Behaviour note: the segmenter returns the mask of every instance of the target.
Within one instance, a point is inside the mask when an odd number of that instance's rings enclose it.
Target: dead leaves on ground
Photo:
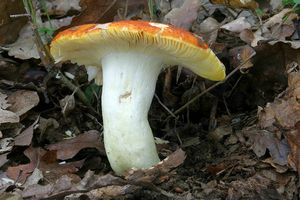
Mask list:
[[[148,9],[148,1],[139,1],[135,0],[121,1],[76,0],[72,1],[52,0],[46,2],[46,9],[51,16],[59,19],[51,20],[53,31],[86,23],[102,23],[124,19],[150,19],[149,12],[153,14],[153,20],[169,23],[185,29],[191,29],[196,35],[201,35],[221,58],[228,62],[229,71],[238,67],[242,73],[253,77],[251,89],[255,88],[268,104],[260,109],[258,125],[239,130],[239,128],[247,125],[235,121],[240,117],[228,115],[214,119],[212,124],[215,129],[208,134],[212,139],[225,145],[229,149],[224,158],[204,165],[201,170],[209,174],[200,184],[200,192],[195,192],[186,199],[197,197],[203,199],[217,191],[223,192],[228,199],[238,199],[246,195],[254,199],[265,199],[271,197],[292,199],[297,190],[297,177],[289,170],[300,171],[300,127],[299,123],[300,113],[299,59],[285,60],[278,53],[281,48],[288,48],[282,43],[286,43],[295,49],[299,49],[299,28],[296,23],[299,18],[292,9],[287,8],[276,11],[281,6],[275,5],[276,1],[264,2],[268,7],[263,7],[253,0],[244,1],[240,0],[229,1],[219,0],[204,1],[192,0],[156,1],[155,7]],[[73,96],[49,87],[51,98],[57,98],[55,108],[63,113],[63,120],[58,120],[62,115],[39,115],[42,111],[35,112],[39,103],[43,104],[48,94],[41,91],[24,89],[28,85],[23,85],[13,91],[7,88],[0,91],[0,153],[0,166],[5,166],[6,176],[25,184],[21,186],[16,183],[14,192],[0,194],[20,198],[61,198],[68,195],[70,199],[82,198],[87,196],[91,199],[124,196],[131,194],[143,187],[158,191],[171,198],[173,194],[160,189],[155,185],[170,180],[174,174],[171,169],[180,165],[186,157],[180,149],[153,168],[142,170],[131,170],[123,179],[109,174],[103,175],[88,170],[81,179],[80,171],[88,161],[88,156],[79,154],[88,149],[96,149],[100,155],[106,155],[98,131],[91,131],[94,126],[89,121],[85,127],[76,126],[83,116],[75,107],[78,103]],[[31,28],[25,25],[26,18],[6,18],[11,14],[23,14],[18,3],[15,9],[3,10],[3,6],[9,1],[0,1],[0,10],[5,19],[0,27],[1,44],[7,45],[4,49],[11,55],[22,59],[39,58],[33,44]],[[5,74],[18,73],[19,63],[0,57],[2,71],[0,76],[9,79]],[[198,135],[183,140],[182,146],[188,149],[203,145]],[[268,93],[271,90],[282,91],[283,83],[275,78],[283,79],[285,72],[288,76],[288,88],[273,100]],[[168,91],[176,100],[166,106],[176,107],[181,98],[174,95],[171,69],[167,77],[170,83]],[[239,144],[244,144],[254,151],[253,157],[233,153],[242,146]],[[236,92],[235,87],[247,84],[242,78],[232,84],[232,90],[223,96],[224,100]],[[252,100],[256,98],[248,89],[241,88],[245,94],[242,99]],[[204,88],[200,85],[198,90],[193,87],[188,91],[186,85],[182,84],[186,94],[194,94]],[[50,27],[45,14],[41,13],[43,20],[40,24],[47,32]],[[174,192],[182,194],[190,192],[185,189],[174,184]],[[12,159],[13,153],[24,153],[21,160]],[[194,174],[187,179],[196,178],[194,185],[198,183],[202,175]],[[235,103],[239,98],[229,99],[231,105],[238,107]],[[99,156],[91,155],[99,160],[96,164],[106,162]],[[278,69],[284,63],[288,65],[286,70]],[[1,179],[1,184],[11,180],[6,177]],[[23,26],[19,39],[15,35]],[[255,13],[259,7],[266,13]],[[216,177],[216,180],[206,181],[210,177]],[[1,34],[3,30],[13,34]],[[71,118],[76,114],[80,120]],[[286,56],[293,56],[286,52],[282,52]],[[45,34],[45,40],[49,39],[49,35]],[[90,130],[82,134],[80,130]],[[104,170],[97,165],[96,170]],[[195,170],[199,166],[193,166],[191,170]],[[222,118],[227,119],[223,125]],[[272,48],[264,44],[274,45]],[[4,190],[8,184],[0,188]],[[255,54],[254,59],[248,59]],[[190,106],[190,112],[195,107]],[[195,158],[200,155],[197,151]],[[94,165],[88,164],[89,169]],[[17,28],[12,30],[17,23]]]
[[[96,198],[126,196],[143,187],[151,189],[155,188],[154,182],[162,181],[161,177],[169,173],[174,168],[182,164],[185,158],[185,153],[180,149],[179,149],[158,164],[148,169],[134,170],[129,171],[127,175],[123,178],[117,177],[110,174],[102,175],[96,175],[93,171],[88,171],[82,179],[72,173],[76,171],[82,166],[83,161],[72,162],[64,164],[57,164],[48,156],[49,152],[46,152],[40,148],[34,148],[30,147],[24,153],[29,157],[31,162],[28,164],[20,165],[16,167],[9,167],[7,171],[8,176],[19,182],[24,182],[25,180],[24,188],[19,192],[23,198],[35,198],[39,199],[50,198],[57,198],[67,196],[79,198],[82,196],[88,196],[92,199]],[[37,183],[42,180],[47,180],[48,184],[39,184]],[[30,180],[32,184],[27,184]]]

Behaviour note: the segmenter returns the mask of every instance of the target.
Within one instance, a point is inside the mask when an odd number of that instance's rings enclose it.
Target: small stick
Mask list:
[[[252,54],[245,60],[236,68],[227,75],[224,80],[218,82],[208,88],[202,92],[191,99],[191,100],[181,107],[174,112],[175,115],[179,114],[181,112],[187,108],[188,106],[194,102],[199,98],[216,87],[224,83],[233,75],[239,70],[240,70],[242,66],[248,62],[255,54],[255,52]]]
[[[80,100],[86,105],[93,110],[94,110],[91,106],[88,100],[82,90],[75,85],[68,79],[57,69],[55,69],[55,67],[54,60],[49,51],[49,50],[44,44],[41,38],[37,28],[36,21],[37,20],[32,17],[36,17],[36,15],[33,7],[31,7],[33,4],[32,0],[23,0],[23,2],[27,15],[26,15],[31,23],[32,29],[34,33],[35,44],[36,44],[41,61],[50,75],[52,77],[58,74],[60,75],[60,81],[67,86],[70,90],[75,91],[76,89],[76,93]]]
[[[157,95],[156,94],[154,95],[160,105],[172,116],[176,118],[176,114],[175,116],[173,112],[172,114],[172,112],[168,107],[163,104],[163,102],[161,102],[161,101]]]

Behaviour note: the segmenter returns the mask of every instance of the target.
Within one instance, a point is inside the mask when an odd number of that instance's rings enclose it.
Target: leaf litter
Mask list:
[[[106,159],[101,133],[102,129],[100,111],[101,107],[96,100],[92,102],[94,110],[89,109],[79,101],[72,91],[52,78],[45,76],[47,72],[40,63],[31,28],[24,17],[10,17],[24,12],[22,5],[16,4],[16,10],[12,9],[8,1],[0,1],[1,16],[7,17],[0,26],[1,46],[0,69],[12,70],[0,73],[0,164],[1,168],[0,185],[0,199],[81,199],[118,198],[141,199],[299,199],[300,152],[299,131],[300,107],[299,50],[299,18],[291,0],[289,5],[283,5],[281,1],[247,1],[237,0],[231,1],[213,0],[209,1],[179,0],[128,1],[84,0],[77,1],[45,0],[43,4],[37,4],[38,15],[44,20],[39,22],[44,41],[50,41],[52,34],[68,27],[88,23],[101,23],[125,19],[138,19],[169,23],[188,30],[202,37],[225,63],[228,73],[235,71],[223,85],[206,92],[214,83],[197,78],[191,72],[174,68],[161,74],[158,80],[156,92],[149,114],[149,120],[155,136],[167,142],[157,145],[162,162],[148,169],[130,170],[124,177],[114,176]],[[59,67],[67,73],[72,69],[72,81],[83,89],[88,88],[90,83],[82,67],[67,63]],[[205,94],[195,100],[181,112],[174,112],[189,102],[192,98],[201,92]],[[99,99],[100,95],[95,93],[92,98]],[[7,12],[2,9],[6,6],[9,8]],[[177,119],[168,117],[171,113]],[[8,30],[13,34],[4,34]],[[43,76],[34,76],[37,72]]]

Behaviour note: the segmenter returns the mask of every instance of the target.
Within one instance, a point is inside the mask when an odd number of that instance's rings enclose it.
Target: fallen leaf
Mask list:
[[[37,105],[38,105],[39,101],[39,97],[37,93],[38,92],[33,91],[23,90],[19,90],[9,95],[7,99],[10,105],[8,109],[9,110],[15,113],[19,116],[23,115],[24,114],[31,109]]]
[[[282,4],[283,1],[281,0],[270,0],[270,4],[273,10],[275,10],[281,8],[282,8],[283,5]]]
[[[140,187],[127,184],[129,185],[124,185],[120,186],[116,185],[108,186],[92,190],[84,194],[86,195],[91,199],[98,199],[102,197],[104,198],[106,197],[115,198],[120,197],[124,197],[124,195],[133,193],[134,192]]]
[[[175,26],[188,30],[191,28],[192,24],[196,19],[198,15],[198,10],[200,7],[200,1],[196,0],[186,0],[180,8],[175,8],[172,10],[167,14],[165,16],[163,21],[166,23],[169,23]]]
[[[55,144],[48,145],[46,148],[49,150],[53,151],[57,151],[57,158],[63,160],[69,159],[74,157],[81,149],[88,148],[97,148],[100,152],[104,153],[104,145],[101,143],[100,138],[100,134],[98,131],[92,130],[87,132],[86,132],[77,136],[77,137],[71,139],[67,139],[62,141]]]
[[[73,110],[74,110],[76,103],[75,105],[75,101],[74,94],[70,95],[66,95],[63,99],[62,98],[59,102],[63,115],[66,116]]]
[[[245,195],[250,199],[282,199],[282,197],[278,192],[274,186],[272,181],[262,175],[257,173],[253,176],[248,178],[245,180],[239,180],[233,181],[230,183],[230,187],[229,189],[227,198],[230,199],[241,199],[243,195],[244,197]]]
[[[240,17],[222,26],[221,27],[221,28],[227,30],[231,32],[239,33],[246,29],[251,29],[251,25],[247,20],[245,17]]]
[[[10,178],[14,180],[18,180],[20,183],[24,183],[26,179],[34,170],[36,168],[40,152],[41,154],[45,153],[45,151],[41,149],[38,148],[38,150],[31,147],[25,150],[24,153],[30,160],[30,163],[26,164],[21,164],[16,166],[12,166],[8,167],[6,171],[6,175]]]
[[[27,23],[21,30],[19,34],[19,38],[15,42],[7,46],[3,49],[7,50],[9,55],[21,59],[25,60],[27,59],[34,58],[39,59],[40,57],[35,44],[33,34],[32,27],[30,23]],[[57,30],[60,27],[65,26],[71,23],[72,17],[66,17],[66,18],[51,20],[51,27],[49,21],[47,21],[43,23],[42,22],[38,23],[39,28],[51,29],[51,31]]]
[[[197,34],[202,36],[204,41],[205,41],[209,44],[211,44],[215,43],[218,35],[218,31],[220,26],[220,23],[215,19],[211,17],[208,17],[198,25],[198,23],[195,23],[192,28],[193,32]]]
[[[7,100],[7,95],[4,94],[0,92],[0,124],[5,123],[16,123],[20,120],[18,115],[13,112],[6,110],[10,105]]]
[[[147,169],[133,169],[128,171],[125,175],[125,180],[132,181],[136,183],[151,184],[159,177],[165,174],[171,170],[172,169],[177,167],[182,164],[186,157],[185,153],[182,149],[178,149],[162,161],[152,167],[151,167]]]
[[[11,15],[21,14],[25,13],[25,10],[22,1],[2,0],[0,2],[0,20],[1,18],[0,25],[0,36],[1,34],[0,41],[0,46],[2,46],[14,42],[18,37],[19,32],[26,23],[28,18],[24,17],[11,17]]]
[[[259,124],[261,128],[267,128],[273,125],[275,122],[280,124],[281,127],[288,129],[295,127],[295,124],[299,121],[300,117],[300,105],[296,98],[295,97],[291,97],[285,100],[281,99],[276,100],[272,103],[268,103],[267,105],[262,112],[259,113]]]
[[[0,140],[0,153],[4,153],[9,151],[11,150],[13,146],[12,145],[13,138],[7,137]]]
[[[23,185],[24,188],[27,188],[32,185],[38,184],[38,183],[42,178],[43,180],[44,175],[43,177],[42,171],[37,168],[35,168],[32,174],[28,177],[26,181]]]
[[[39,121],[39,117],[34,123],[27,128],[21,133],[17,136],[15,137],[14,141],[14,145],[17,146],[29,146],[31,143],[33,137],[34,129],[36,125]]]
[[[50,182],[54,182],[58,179],[63,175],[70,174],[74,173],[78,171],[78,168],[81,168],[82,165],[84,160],[66,163],[60,164],[58,164],[56,160],[52,160],[50,163],[47,155],[51,155],[51,152],[50,154],[46,151],[41,148],[37,148],[29,147],[24,152],[25,155],[29,158],[30,162],[31,163],[25,164],[23,164],[15,166],[10,166],[6,171],[6,175],[10,178],[14,180],[18,180],[18,182],[23,183],[26,181],[27,177],[28,177],[32,174],[35,169],[36,168],[37,168],[43,172],[43,176]]]
[[[77,193],[81,191],[82,193],[88,191],[98,188],[104,188],[108,186],[126,185],[126,182],[122,179],[109,174],[103,176],[97,175],[92,171],[88,171],[80,182],[76,184],[71,177],[65,175],[59,178],[56,182],[52,184],[42,185],[37,184],[31,186],[27,188],[21,193],[24,198],[34,197],[39,199],[46,198],[52,198],[56,199],[59,197],[63,197],[70,194]],[[97,196],[98,198],[102,196]]]
[[[248,139],[247,143],[252,146],[250,147],[259,158],[263,156],[267,153],[267,149],[271,156],[272,160],[275,164],[278,164],[283,166],[288,164],[288,156],[290,152],[290,148],[288,144],[287,143],[286,139],[278,139],[275,134],[275,133],[267,131],[268,130],[261,130],[257,127],[255,126],[251,126],[253,127],[243,129],[243,135],[247,137]]]
[[[293,169],[294,170],[298,172],[298,177],[300,177],[300,159],[299,161],[300,153],[300,123],[298,123],[297,128],[294,129],[296,130],[292,130],[287,133],[286,136],[287,139],[291,149],[291,152],[289,156],[289,164]]]
[[[179,166],[184,161],[185,157],[185,153],[180,149],[175,152],[158,164],[148,169],[136,170],[138,171],[133,170],[129,172],[125,179],[115,176],[111,174],[101,175],[95,174],[95,172],[89,170],[85,173],[84,178],[79,182],[75,184],[71,178],[67,176],[63,176],[54,183],[49,184],[45,185],[40,185],[36,184],[31,186],[27,188],[21,193],[24,198],[34,197],[39,199],[44,198],[56,199],[59,197],[63,197],[69,195],[71,197],[80,198],[82,195],[91,197],[91,199],[96,198],[100,198],[104,196],[112,197],[123,196],[132,193],[143,186],[151,185],[153,181],[161,175],[166,173],[175,167]],[[75,195],[80,192],[81,194]]]
[[[3,153],[5,154],[1,154],[0,157],[0,167],[2,167],[5,163],[9,161],[7,158],[8,153]]]
[[[259,29],[253,33],[253,39],[251,43],[252,48],[253,47],[257,46],[259,41],[269,41],[268,43],[273,45],[277,43],[277,42],[281,42],[288,43],[292,45],[292,47],[296,49],[300,47],[300,42],[298,41],[289,41],[285,40],[286,38],[290,36],[295,32],[295,28],[293,22],[293,20],[297,18],[297,14],[292,11],[292,9],[283,9],[283,10],[269,18]]]
[[[256,1],[252,0],[229,0],[231,1],[225,0],[211,0],[212,3],[216,4],[220,4],[235,8],[240,8],[253,9],[253,10],[257,8],[258,8],[258,3]]]
[[[249,58],[252,58],[256,53],[254,49],[248,45],[243,45],[245,46],[240,46],[232,48],[229,51],[229,55],[231,58],[231,65],[236,68],[237,67],[241,65],[241,71],[245,71],[252,67],[253,65],[253,64]]]
[[[69,27],[71,27],[83,24],[90,23],[109,22],[113,21],[113,19],[117,11],[117,9],[116,5],[117,1],[113,0],[100,0],[102,1],[96,0],[80,0],[81,11],[80,15],[77,16],[73,18],[72,22]],[[63,27],[66,28],[68,28],[67,27]]]
[[[79,4],[80,0],[53,0],[49,1],[45,1],[46,5],[45,6],[48,14],[51,15],[61,15],[59,16],[65,15],[68,13],[66,12],[77,10],[75,11],[80,11],[81,9],[80,5]]]

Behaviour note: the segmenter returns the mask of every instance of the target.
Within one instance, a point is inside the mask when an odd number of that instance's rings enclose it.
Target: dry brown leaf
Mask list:
[[[23,191],[22,195],[27,198],[31,197],[32,198],[34,197],[39,199],[44,198],[50,198],[57,199],[57,198],[72,194],[74,194],[69,197],[80,198],[82,194],[84,197],[88,196],[92,198],[111,197],[109,198],[125,195],[131,193],[144,186],[151,185],[153,181],[161,175],[168,173],[172,169],[180,165],[184,161],[185,157],[185,154],[180,148],[164,160],[158,164],[148,169],[138,170],[136,171],[132,170],[125,178],[125,180],[119,177],[109,174],[103,175],[99,175],[92,171],[88,171],[80,182],[76,183],[68,176],[63,176],[57,180],[55,184],[42,185],[44,186],[35,184],[30,186]],[[79,192],[83,193],[77,195],[74,193],[79,193]]]
[[[175,8],[172,10],[166,15],[165,14],[164,21],[165,23],[169,23],[175,26],[188,30],[191,28],[192,24],[196,19],[198,15],[198,10],[200,7],[200,1],[196,0],[185,0],[183,4],[180,8]]]
[[[249,128],[243,129],[243,135],[247,137],[248,139],[247,143],[252,146],[251,147],[251,148],[258,157],[266,156],[267,150],[271,156],[272,160],[272,163],[274,163],[274,167],[276,167],[275,164],[281,165],[282,166],[286,166],[288,163],[288,157],[290,152],[290,148],[288,144],[286,139],[278,139],[274,133],[265,130],[261,130],[259,129],[255,126]]]
[[[209,17],[204,20],[204,22],[203,20],[199,26],[197,23],[194,24],[192,28],[193,32],[202,36],[204,41],[206,41],[209,45],[215,43],[218,35],[218,31],[220,26],[220,23],[215,19],[211,17]]]
[[[21,14],[25,13],[24,7],[22,1],[2,0],[0,2],[0,20],[1,18],[0,25],[0,36],[1,34],[0,41],[0,46],[4,45],[9,44],[15,41],[18,37],[19,32],[24,25],[25,25],[27,21],[27,17],[20,17],[14,18],[9,15]]]
[[[59,102],[63,115],[66,116],[69,114],[70,114],[71,111],[75,109],[75,105],[76,105],[75,101],[74,94],[70,95],[66,95],[63,99],[62,98]]]
[[[34,170],[37,165],[37,164],[39,157],[40,152],[41,154],[45,153],[45,151],[41,149],[38,149],[38,150],[31,147],[28,147],[24,152],[25,155],[30,159],[30,163],[26,164],[22,164],[17,166],[10,166],[6,171],[6,175],[10,178],[14,180],[18,180],[20,183],[24,183],[26,179]]]
[[[233,181],[230,183],[230,187],[228,193],[227,199],[240,199],[245,196],[250,199],[283,199],[282,197],[275,188],[272,181],[262,175],[257,173],[253,176],[245,180],[239,180]]]
[[[162,161],[152,167],[145,169],[133,169],[128,172],[125,175],[125,179],[131,182],[138,183],[148,184],[152,184],[157,178],[165,174],[171,170],[172,169],[177,167],[183,163],[186,157],[185,153],[182,149],[178,149]]]
[[[24,59],[22,60],[33,58],[39,59],[40,58],[36,45],[34,41],[33,33],[31,24],[27,23],[21,30],[19,36],[19,38],[13,43],[5,47],[5,50],[8,50],[8,54],[17,58]],[[37,25],[41,28],[47,28],[51,30],[55,30],[59,28],[60,27],[70,24],[72,17],[64,17],[66,18],[58,19],[54,19],[49,22],[50,21],[42,22],[37,21]],[[43,35],[42,39],[46,40],[48,39],[49,41],[49,37],[45,37],[48,35]],[[51,26],[50,24],[51,21]]]
[[[7,158],[8,153],[3,153],[5,154],[1,154],[0,157],[0,167],[2,167],[5,163],[9,161]]]
[[[300,122],[298,122],[297,127],[293,130],[289,131],[286,135],[286,137],[290,146],[291,150],[291,152],[289,156],[289,165],[296,171],[298,171],[298,177],[300,177],[300,159],[299,161],[300,155]]]
[[[98,131],[92,130],[87,132],[86,132],[77,136],[77,137],[71,139],[67,139],[55,144],[48,145],[46,148],[52,151],[57,151],[57,158],[63,160],[69,159],[75,156],[81,149],[88,148],[97,148],[103,155],[104,153],[104,145],[101,143],[100,138],[100,134]]]
[[[19,116],[13,112],[6,110],[10,105],[7,100],[7,95],[3,94],[0,91],[0,124],[5,123],[15,123],[19,122]]]
[[[253,64],[249,58],[252,58],[256,53],[254,49],[248,45],[243,45],[245,46],[240,46],[230,49],[229,54],[231,57],[231,64],[233,67],[237,67],[241,65],[242,63],[241,70],[246,70],[252,67],[253,65]]]
[[[295,28],[293,22],[297,17],[297,14],[292,11],[292,9],[284,9],[268,19],[260,28],[255,31],[251,37],[253,37],[252,41],[251,42],[251,46],[255,47],[257,46],[259,41],[270,41],[269,44],[273,45],[279,42],[287,43],[291,44],[292,48],[296,49],[300,48],[300,42],[298,41],[289,41],[285,39],[289,37],[290,36],[295,32]]]
[[[296,98],[292,97],[286,100],[278,99],[276,100],[272,103],[268,103],[267,105],[261,113],[260,111],[259,118],[259,124],[261,128],[267,128],[270,126],[274,125],[274,123],[278,123],[281,127],[288,129],[290,129],[294,127],[296,123],[300,120],[300,105]]]
[[[38,105],[39,101],[39,97],[37,93],[38,92],[33,91],[23,90],[19,90],[9,95],[8,99],[7,97],[8,102],[12,105],[7,109],[15,113],[19,116],[23,115],[24,114],[31,109],[37,105]]]
[[[34,123],[27,128],[14,139],[14,145],[17,146],[29,146],[31,143],[34,131],[35,125],[38,123],[39,119],[39,117]]]
[[[52,0],[50,1],[46,1],[46,5],[47,13],[50,15],[66,15],[67,13],[67,12],[76,10],[79,11],[81,10],[81,6],[80,8],[79,3],[80,0]]]
[[[113,0],[81,0],[80,3],[81,9],[82,7],[80,15],[77,16],[73,18],[72,22],[69,27],[75,26],[88,23],[89,23],[109,22],[113,21],[114,17],[117,12],[117,1]]]
[[[54,182],[58,179],[63,175],[70,174],[77,172],[79,167],[81,167],[83,163],[83,159],[82,161],[71,162],[69,163],[59,164],[50,156],[53,156],[51,152],[50,153],[40,148],[36,148],[30,147],[23,152],[29,158],[30,162],[31,163],[18,165],[16,166],[8,167],[6,174],[8,177],[21,183],[24,183],[28,176],[30,176],[34,170],[36,168],[40,169],[43,173],[44,177],[49,181]]]
[[[222,26],[221,27],[221,28],[227,30],[231,32],[239,33],[246,29],[251,29],[251,25],[247,20],[245,17],[240,17]]]

